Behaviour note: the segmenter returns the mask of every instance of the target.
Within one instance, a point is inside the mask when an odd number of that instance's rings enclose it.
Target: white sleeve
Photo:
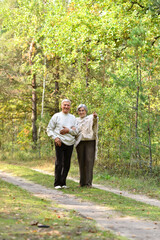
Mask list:
[[[53,139],[55,139],[57,137],[54,131],[54,130],[56,127],[56,117],[54,114],[53,116],[49,122],[48,126],[47,127],[47,132],[48,136],[52,138]]]
[[[73,136],[77,136],[80,130],[79,129],[78,124],[76,119],[75,117],[75,121],[74,126],[73,125],[70,129],[69,127],[69,133]],[[73,127],[77,128],[75,130],[71,128]]]

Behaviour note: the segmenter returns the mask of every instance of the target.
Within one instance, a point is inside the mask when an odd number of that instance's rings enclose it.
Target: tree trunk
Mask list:
[[[0,148],[3,152],[3,143],[2,139],[4,139],[4,133],[5,135],[4,131],[5,133],[4,128],[4,121],[5,120],[1,119],[1,128],[2,138],[0,140]]]
[[[46,79],[46,73],[47,75],[46,70],[46,57],[44,60],[44,71],[43,84],[42,100],[42,104],[41,115],[41,120],[43,118],[44,106],[45,91]]]
[[[149,116],[148,119],[148,130],[149,144],[149,152],[150,160],[149,165],[150,173],[152,173],[152,151],[151,140],[151,136],[150,125]],[[148,112],[150,115],[150,98],[148,95],[149,103],[148,108]]]
[[[42,123],[41,122],[43,118],[44,106],[45,93],[46,79],[46,58],[44,58],[44,71],[43,84],[42,99],[41,115],[41,120],[39,125],[38,134],[38,144],[39,154],[39,158],[41,158],[41,140],[40,142],[41,127]]]
[[[34,143],[34,148],[36,147],[37,139],[37,128],[36,124],[37,118],[37,103],[36,88],[36,78],[35,74],[33,74],[32,85],[32,139]]]
[[[32,138],[34,145],[33,144],[33,149],[35,149],[37,144],[37,128],[36,124],[37,118],[37,104],[36,87],[37,87],[36,84],[36,73],[32,74],[32,69],[33,63],[32,59],[34,55],[34,54],[33,50],[34,52],[35,44],[33,40],[30,45],[29,56],[29,64],[31,69],[30,71],[32,78],[32,85],[31,83],[32,89],[32,119],[31,117],[32,121]]]
[[[14,150],[14,118],[12,114],[12,156],[13,158]]]
[[[105,82],[106,72],[106,63],[105,58],[104,56],[103,67],[103,73],[102,84],[103,88],[105,86]]]
[[[137,92],[136,105],[135,121],[135,129],[136,145],[136,159],[139,164],[140,169],[141,167],[140,155],[139,148],[139,142],[138,127],[138,119],[139,103],[139,73],[138,64],[137,67],[137,84],[138,84],[137,88]],[[141,80],[141,75],[140,77],[140,82]]]
[[[46,57],[44,60],[44,71],[43,84],[42,99],[41,115],[41,121],[43,117],[44,107],[44,103],[45,93],[46,79]],[[38,131],[38,140],[40,137],[41,127],[41,123],[40,123]]]
[[[59,112],[59,81],[60,77],[59,70],[59,60],[60,59],[56,58],[56,66],[55,81],[55,93],[54,91],[55,95],[55,112]]]
[[[89,67],[88,66],[89,60],[87,55],[86,60],[86,86],[87,88],[89,84],[88,79],[89,81]]]

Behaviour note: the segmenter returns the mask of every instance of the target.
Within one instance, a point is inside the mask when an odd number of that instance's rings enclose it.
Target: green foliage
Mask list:
[[[159,13],[157,1],[130,2],[121,0],[117,1],[106,1],[74,0],[67,4],[62,1],[25,0],[11,1],[4,0],[1,4],[0,18],[2,24],[0,36],[1,40],[1,55],[2,59],[0,76],[1,80],[0,84],[2,91],[2,99],[0,116],[1,120],[1,127],[0,140],[2,149],[8,148],[14,152],[17,142],[19,147],[27,151],[32,146],[31,131],[31,81],[35,73],[37,85],[36,91],[37,97],[37,128],[41,129],[37,145],[45,151],[44,143],[51,145],[46,135],[46,129],[49,119],[56,112],[58,101],[66,97],[72,99],[72,113],[76,115],[76,107],[81,103],[85,103],[89,109],[89,113],[96,111],[99,117],[99,161],[105,166],[116,171],[129,172],[141,168],[148,173],[148,167],[159,168],[159,147],[159,116],[160,107],[159,84],[160,61],[159,52]],[[42,105],[42,94],[44,90],[44,113],[41,117]],[[33,40],[35,44],[30,54],[30,45]],[[54,86],[58,84],[59,90]],[[32,64],[28,64],[31,59]]]

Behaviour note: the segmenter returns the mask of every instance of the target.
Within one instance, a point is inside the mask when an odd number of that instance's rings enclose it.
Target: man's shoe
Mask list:
[[[56,188],[54,189],[59,189],[63,188],[59,185],[54,187]]]
[[[70,188],[68,186],[64,185],[61,187],[65,189]]]

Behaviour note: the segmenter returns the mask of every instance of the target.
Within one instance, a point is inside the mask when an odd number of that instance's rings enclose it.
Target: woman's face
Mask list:
[[[87,114],[85,108],[82,107],[78,109],[78,114],[80,118],[84,118],[86,115]]]

